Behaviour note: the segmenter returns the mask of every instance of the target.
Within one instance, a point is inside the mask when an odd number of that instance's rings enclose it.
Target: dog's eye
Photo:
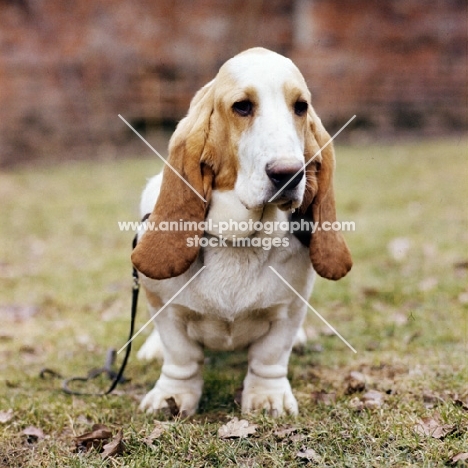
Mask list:
[[[243,117],[248,116],[252,114],[253,106],[252,102],[249,100],[243,100],[241,101],[235,102],[232,107],[234,111],[238,114]]]
[[[297,101],[294,105],[294,111],[297,116],[302,116],[307,112],[308,108],[308,103],[304,101]]]

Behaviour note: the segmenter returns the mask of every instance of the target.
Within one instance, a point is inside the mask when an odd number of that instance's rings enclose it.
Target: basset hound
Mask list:
[[[147,223],[153,227],[142,232],[132,255],[132,262],[139,272],[155,324],[154,330],[138,353],[141,359],[163,358],[161,374],[153,389],[142,400],[140,408],[149,411],[165,410],[173,398],[181,415],[189,416],[195,413],[202,393],[203,348],[226,351],[248,348],[248,370],[243,384],[242,412],[265,410],[272,415],[297,414],[298,406],[287,377],[288,361],[295,340],[305,339],[302,324],[307,308],[297,295],[280,280],[279,275],[306,301],[312,292],[315,273],[335,281],[347,274],[352,265],[351,255],[340,232],[318,229],[312,234],[299,235],[281,227],[292,219],[309,219],[319,224],[336,220],[333,180],[335,161],[332,143],[320,151],[331,139],[311,105],[311,95],[299,70],[288,58],[262,48],[253,48],[236,55],[222,66],[214,79],[198,91],[191,102],[187,116],[180,121],[170,141],[168,160],[163,172],[150,180],[142,195],[141,216],[151,212]],[[229,222],[229,229],[220,232],[221,221]],[[274,227],[269,230],[259,230],[260,223]],[[189,229],[174,229],[183,225]]]

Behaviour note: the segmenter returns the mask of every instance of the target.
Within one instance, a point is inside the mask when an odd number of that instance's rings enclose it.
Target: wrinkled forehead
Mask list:
[[[226,62],[221,68],[219,72],[219,77],[224,77],[229,76],[234,82],[236,87],[245,89],[250,88],[256,88],[260,91],[268,91],[277,93],[284,90],[285,85],[297,87],[306,95],[303,97],[308,98],[310,94],[302,74],[290,59],[273,52],[260,49],[260,50],[247,51],[236,56]]]

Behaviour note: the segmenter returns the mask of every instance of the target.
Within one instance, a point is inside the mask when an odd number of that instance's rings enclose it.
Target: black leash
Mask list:
[[[72,395],[103,396],[110,394],[116,387],[120,383],[125,383],[127,380],[123,376],[131,351],[132,342],[131,340],[133,336],[135,323],[140,285],[139,281],[138,272],[134,266],[132,272],[133,280],[132,293],[131,316],[130,331],[125,356],[117,373],[111,369],[116,357],[116,352],[113,348],[108,351],[104,367],[97,369],[91,369],[86,377],[74,377],[63,380],[62,389],[65,393]],[[111,384],[108,390],[104,392],[83,392],[71,389],[69,385],[73,382],[87,382],[103,374],[107,375],[111,379],[113,379]],[[43,379],[46,375],[55,373],[49,369],[43,369],[40,374]],[[133,240],[132,244],[133,250],[136,246],[137,242],[137,234]]]

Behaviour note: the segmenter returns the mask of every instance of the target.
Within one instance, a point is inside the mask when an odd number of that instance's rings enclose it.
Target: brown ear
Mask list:
[[[162,184],[159,196],[148,221],[150,225],[156,226],[163,222],[170,227],[170,223],[192,222],[191,230],[150,230],[146,231],[134,250],[131,258],[134,266],[147,277],[160,280],[178,276],[186,271],[198,256],[199,248],[196,244],[188,245],[188,239],[203,235],[203,230],[193,225],[204,220],[211,193],[213,178],[213,172],[210,167],[204,164],[211,115],[213,110],[213,91],[211,83],[200,90],[193,99],[187,116],[179,123],[170,141],[168,162],[191,187],[186,184],[167,164],[164,168]]]
[[[333,180],[335,161],[333,143],[329,143],[315,159],[318,164],[310,163],[307,167],[306,173],[307,179],[307,188],[302,209],[307,209],[318,227],[311,237],[309,252],[310,258],[314,268],[319,275],[328,279],[337,280],[346,275],[352,266],[352,260],[350,252],[340,231],[326,230],[322,227],[331,228],[331,224],[336,220],[336,213]],[[307,158],[311,157],[331,139],[315,112],[310,106],[309,115],[311,132],[306,143]],[[331,223],[324,226],[325,222]]]

